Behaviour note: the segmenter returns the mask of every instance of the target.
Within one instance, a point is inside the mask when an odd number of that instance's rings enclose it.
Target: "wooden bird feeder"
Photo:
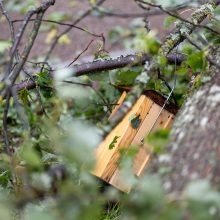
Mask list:
[[[177,111],[176,105],[168,103],[162,111],[162,107],[166,99],[156,92],[151,90],[147,90],[140,97],[118,125],[111,131],[105,139],[98,147],[95,152],[96,160],[95,168],[92,173],[99,178],[112,185],[118,189],[125,192],[130,192],[131,186],[125,182],[127,181],[121,178],[121,172],[119,164],[121,153],[121,149],[129,149],[130,146],[137,146],[138,151],[133,160],[133,174],[139,177],[145,169],[149,161],[151,153],[148,146],[143,145],[143,139],[150,133],[162,128],[168,128],[172,125],[174,117]],[[110,119],[115,114],[127,95],[128,94],[124,91],[121,96],[116,107],[110,116]],[[136,124],[132,124],[131,121],[132,116],[138,120]],[[113,142],[114,139],[114,146],[110,147]]]

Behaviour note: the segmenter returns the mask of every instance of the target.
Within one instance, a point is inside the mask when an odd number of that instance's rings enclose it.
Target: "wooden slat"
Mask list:
[[[141,145],[141,139],[146,137],[148,134],[153,132],[157,130],[158,129],[163,129],[167,128],[172,124],[173,120],[173,114],[172,114],[165,110],[162,111],[159,117],[158,116],[158,112],[159,114],[161,108],[158,104],[154,104],[153,108],[150,110],[152,110],[149,114],[144,121],[146,126],[143,125],[139,130],[132,143],[132,144],[139,145],[140,149],[134,160],[134,174],[138,176],[140,176],[143,172],[149,161],[150,157],[150,151],[151,147],[146,145],[142,146]],[[152,127],[153,123],[155,125]]]
[[[120,190],[124,192],[128,192],[126,193],[130,192],[131,188],[131,186],[127,183],[126,182],[126,181],[122,179],[121,170],[119,169],[117,169],[114,173],[110,181],[109,180],[109,184],[113,185],[115,187]],[[132,173],[131,174],[132,176]]]
[[[126,97],[127,93],[128,92],[124,91],[121,96],[117,103],[117,105],[113,110],[110,116],[109,115],[109,120],[112,118],[121,106]]]
[[[118,161],[120,157],[120,149],[128,147],[136,134],[142,123],[148,112],[152,106],[153,104],[152,100],[151,100],[144,95],[142,95],[137,101],[130,111],[105,139],[99,146],[96,151],[96,159],[97,159],[95,168],[93,172],[93,174],[109,182],[118,165]],[[132,128],[130,121],[130,117],[135,114],[136,115],[140,115],[141,122],[138,128],[138,129],[136,129]],[[115,136],[119,136],[114,148],[110,150],[109,146],[112,142]]]

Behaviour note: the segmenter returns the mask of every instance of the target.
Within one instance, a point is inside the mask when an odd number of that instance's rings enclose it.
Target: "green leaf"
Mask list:
[[[189,71],[187,66],[183,65],[176,71],[176,73],[177,75],[182,76],[186,75]]]
[[[168,65],[167,64],[167,58],[163,56],[157,56],[157,60],[160,67]]]
[[[207,63],[205,59],[204,53],[201,51],[197,52],[196,52],[189,56],[188,57],[186,62],[191,68],[194,72],[200,72],[205,69]]]
[[[190,55],[194,53],[194,48],[191,46],[193,45],[187,44],[183,47],[182,52],[185,54]]]
[[[109,148],[110,150],[114,148],[116,143],[117,143],[117,141],[120,136],[115,136],[112,142],[110,143]]]
[[[0,185],[6,187],[10,181],[11,175],[9,171],[5,170],[6,171],[1,171],[0,176]]]
[[[41,72],[36,74],[37,78],[36,79],[37,83],[41,88],[42,86],[41,91],[41,92],[45,98],[51,98],[53,96],[52,79],[48,71],[43,71]]]
[[[23,89],[19,92],[19,99],[22,101],[24,105],[28,105],[29,103],[29,96],[31,98],[30,92],[25,88]]]
[[[37,84],[41,86],[41,85],[45,85],[49,86],[52,85],[52,80],[50,75],[48,71],[43,71],[41,72],[36,74],[37,78]]]

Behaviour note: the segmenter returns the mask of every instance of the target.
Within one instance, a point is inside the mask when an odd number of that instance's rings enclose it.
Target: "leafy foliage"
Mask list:
[[[53,72],[53,79],[45,64],[32,75],[37,85],[35,89],[30,91],[26,88],[20,90],[18,96],[10,98],[7,119],[7,129],[10,145],[6,150],[3,134],[3,123],[0,124],[1,133],[0,142],[0,207],[1,219],[8,220],[33,219],[51,220],[66,219],[94,220],[139,219],[181,219],[210,220],[220,219],[220,194],[210,184],[207,180],[200,180],[189,183],[185,190],[176,195],[166,193],[160,179],[159,175],[146,174],[138,180],[132,173],[132,163],[138,149],[132,146],[128,149],[120,149],[121,156],[120,167],[124,179],[133,186],[133,190],[128,194],[121,193],[112,187],[106,187],[103,191],[103,185],[91,173],[95,165],[94,151],[102,139],[101,123],[108,120],[109,115],[117,103],[120,93],[117,88],[122,86],[129,87],[135,84],[135,79],[143,70],[143,66],[129,67],[78,77],[70,77],[70,69],[63,69]],[[178,51],[187,55],[187,60],[180,65],[169,64],[165,57],[158,55],[162,44],[153,30],[145,30],[143,19],[134,19],[127,29],[117,26],[109,32],[109,40],[116,44],[120,39],[126,48],[139,50],[157,57],[159,72],[152,73],[146,89],[152,89],[167,97],[170,91],[167,85],[175,85],[174,95],[180,107],[185,100],[191,80],[195,78],[193,85],[197,89],[209,77],[199,73],[204,73],[209,66],[206,60],[207,49],[200,51],[187,43],[180,46]],[[159,157],[164,157],[165,147],[169,141],[169,130],[159,130],[145,138],[146,143],[151,145],[154,153]],[[7,1],[6,8],[13,11],[24,13],[31,7],[40,2],[31,0],[25,1]],[[42,27],[41,31],[47,31],[45,39],[49,45],[57,37],[59,30],[53,23],[48,27]],[[71,19],[65,12],[52,12],[46,18],[61,22]],[[219,44],[219,37],[207,30],[201,32],[205,40],[215,44]],[[12,44],[7,40],[0,40],[0,60]],[[169,9],[170,6],[181,4],[186,1],[177,1],[168,0],[155,2]],[[137,130],[141,122],[140,115],[134,115],[130,119],[130,125]],[[7,101],[0,96],[0,119],[3,121]],[[71,40],[66,33],[57,41],[61,44],[70,44]],[[165,28],[169,28],[177,19],[173,17],[167,17],[164,23]],[[29,128],[25,128],[20,108],[25,110],[25,116],[28,120]],[[120,137],[115,136],[108,148],[113,150]],[[208,26],[220,29],[214,18]],[[105,59],[107,55],[96,54],[95,58]],[[96,7],[97,0],[90,0],[89,3]],[[118,202],[112,208],[108,204]],[[105,12],[96,11],[96,16]],[[219,14],[217,10],[215,14],[218,19]],[[178,76],[175,83],[174,75]],[[198,39],[195,34],[193,39]],[[77,1],[71,1],[72,5]],[[2,65],[1,70],[5,69]]]

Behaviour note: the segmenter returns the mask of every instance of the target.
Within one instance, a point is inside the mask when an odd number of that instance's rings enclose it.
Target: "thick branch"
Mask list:
[[[122,56],[118,58],[109,60],[99,60],[91,62],[78,65],[76,65],[72,68],[73,72],[73,76],[79,76],[87,74],[97,73],[98,72],[111,70],[121,68],[128,66],[142,65],[143,64],[148,60],[149,60],[149,55],[145,54],[141,55],[132,55]],[[35,88],[36,84],[33,80],[29,79],[31,80],[26,80],[16,85],[17,91],[19,91],[25,88],[27,89],[31,89]],[[178,64],[185,60],[185,56],[181,54],[173,55],[175,54],[171,54],[167,56],[167,58],[170,63],[174,63],[176,59]]]

